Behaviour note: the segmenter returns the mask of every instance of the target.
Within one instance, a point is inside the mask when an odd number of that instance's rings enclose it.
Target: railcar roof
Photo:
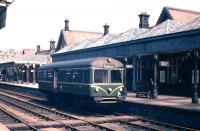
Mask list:
[[[122,68],[123,66],[123,64],[119,61],[115,59],[107,57],[100,57],[96,58],[92,58],[76,60],[67,61],[57,62],[51,64],[47,64],[40,67],[39,69],[57,69],[72,68],[76,68],[89,67],[93,67],[102,68],[106,65],[114,65],[115,68]]]

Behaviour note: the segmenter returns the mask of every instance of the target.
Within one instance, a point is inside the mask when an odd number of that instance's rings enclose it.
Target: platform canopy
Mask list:
[[[0,69],[11,68],[16,66],[17,65],[23,64],[26,65],[37,64],[41,65],[49,63],[51,63],[51,57],[48,55],[24,55],[22,56],[16,57],[8,59],[2,60],[0,64]]]

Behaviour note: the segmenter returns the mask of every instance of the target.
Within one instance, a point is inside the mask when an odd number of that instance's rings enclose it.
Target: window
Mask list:
[[[43,80],[46,80],[47,78],[47,71],[43,71]]]
[[[160,72],[160,81],[161,83],[165,83],[165,72],[166,71],[162,70]]]
[[[53,79],[53,73],[50,69],[48,72],[48,80],[52,81]]]
[[[83,79],[84,83],[89,83],[89,77],[90,79],[89,74],[89,70],[84,70],[83,73]]]
[[[71,83],[83,83],[83,70],[77,69],[79,70],[76,69],[72,69],[74,70],[67,70],[65,74],[66,74],[65,77],[65,81]]]
[[[66,82],[72,82],[72,73],[69,71],[67,71],[66,74]]]
[[[108,83],[108,70],[94,70],[94,83]]]
[[[137,73],[136,79],[137,83],[142,83],[142,80],[143,76],[142,75],[144,67],[144,61],[139,59],[137,61],[137,66],[136,64],[137,68],[136,74]]]
[[[111,83],[122,83],[122,71],[118,70],[111,70]]]
[[[65,82],[66,78],[66,72],[68,71],[64,70],[58,70],[57,73],[58,81],[61,82]]]
[[[170,61],[170,65],[167,69],[167,76],[166,74],[167,78],[167,83],[170,84],[174,84],[181,83],[182,79],[181,76],[182,72],[182,68],[181,63],[182,63],[180,58],[169,58],[168,61]]]
[[[76,70],[78,71],[74,71],[72,77],[72,82],[77,83],[82,83],[83,81],[83,72],[80,70]]]

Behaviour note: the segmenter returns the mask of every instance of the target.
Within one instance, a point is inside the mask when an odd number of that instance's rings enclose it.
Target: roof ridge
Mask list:
[[[187,9],[177,8],[178,7],[165,6],[168,10],[172,9],[173,10],[182,11],[191,13],[200,14],[200,12],[198,11],[191,10]]]
[[[88,31],[74,30],[65,31],[63,30],[65,32],[75,32],[88,33],[100,34],[104,34],[102,32],[98,32]]]

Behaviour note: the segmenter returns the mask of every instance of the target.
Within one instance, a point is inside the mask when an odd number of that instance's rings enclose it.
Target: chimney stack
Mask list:
[[[104,28],[104,36],[108,34],[109,32],[109,27],[110,27],[107,23],[103,26]]]
[[[69,27],[68,23],[69,25],[69,20],[67,19],[63,22],[65,22],[65,26],[64,30],[67,31],[69,31]]]
[[[139,28],[149,28],[149,18],[150,14],[149,16],[146,12],[142,12],[142,13],[138,15],[140,19]]]
[[[40,53],[40,45],[37,45],[37,50],[36,54]]]
[[[50,40],[50,54],[54,53],[55,51],[55,45],[56,41],[54,40]]]

